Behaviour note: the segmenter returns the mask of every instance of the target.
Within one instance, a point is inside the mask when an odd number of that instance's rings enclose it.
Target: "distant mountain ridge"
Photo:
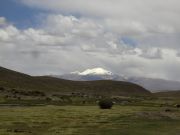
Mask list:
[[[140,86],[139,85],[127,82],[119,81],[108,80],[94,81],[73,81],[55,78],[54,77],[44,76],[35,77],[18,72],[1,67],[0,68],[0,87],[8,90],[9,89],[15,89],[19,91],[38,91],[43,92],[47,94],[53,94],[51,93],[60,94],[66,94],[68,95],[74,93],[82,93],[90,95],[108,95],[108,96],[112,95],[116,95],[116,96],[120,95],[129,96],[137,95],[139,96],[148,95],[152,94],[149,91]]]
[[[69,74],[59,75],[54,75],[53,77],[61,78],[69,80],[82,81],[86,81],[103,80],[112,80],[121,81],[125,81],[133,83],[140,85],[149,90],[153,92],[163,91],[180,90],[180,82],[176,81],[167,80],[161,79],[157,79],[141,77],[127,77],[123,75],[120,75],[114,74],[110,71],[106,70],[102,68],[94,68],[92,69],[88,69],[82,72],[77,71]]]

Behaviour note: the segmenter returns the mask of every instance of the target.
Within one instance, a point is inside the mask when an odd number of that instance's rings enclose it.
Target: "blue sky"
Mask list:
[[[13,24],[19,28],[25,28],[33,26],[35,26],[37,22],[36,20],[36,16],[41,13],[46,12],[36,8],[33,8],[29,7],[22,4],[18,2],[16,1],[18,0],[1,0],[0,3],[0,16],[5,17],[8,21],[13,23]]]

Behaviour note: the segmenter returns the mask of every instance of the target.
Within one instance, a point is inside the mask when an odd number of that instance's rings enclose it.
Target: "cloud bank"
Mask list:
[[[40,21],[38,27],[34,27],[23,29],[19,29],[10,22],[7,21],[5,17],[0,17],[0,65],[15,69],[27,73],[34,75],[53,74],[60,74],[79,70],[83,70],[88,68],[101,67],[111,71],[115,73],[127,75],[169,79],[176,80],[180,80],[180,60],[179,54],[180,50],[179,46],[180,40],[180,21],[179,17],[180,9],[180,2],[177,0],[167,0],[166,2],[162,0],[153,1],[147,0],[138,0],[134,1],[122,0],[91,0],[93,1],[79,0],[74,1],[72,0],[21,0],[22,3],[33,8],[38,8],[49,11],[51,13],[44,15],[39,15],[39,19]]]

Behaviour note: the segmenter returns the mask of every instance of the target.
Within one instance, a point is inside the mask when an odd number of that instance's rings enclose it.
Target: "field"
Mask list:
[[[48,77],[34,77],[0,67],[0,135],[180,135],[180,108],[178,108],[180,101],[179,96],[180,92],[152,93],[140,86],[128,82],[108,81],[99,81],[85,82],[71,81]],[[103,110],[98,107],[97,102],[105,98],[110,98],[115,104],[112,109],[107,110]]]
[[[169,111],[165,111],[166,107],[152,106],[131,106],[115,105],[111,110],[105,110],[99,109],[99,107],[95,105],[83,106],[60,106],[49,105],[45,106],[34,106],[28,107],[24,106],[20,107],[16,106],[13,107],[3,106],[0,107],[0,135],[180,135],[180,109],[173,107],[171,107]]]

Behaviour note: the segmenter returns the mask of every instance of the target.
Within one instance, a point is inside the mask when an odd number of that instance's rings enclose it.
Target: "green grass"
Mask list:
[[[180,131],[180,110],[173,108],[171,112],[164,112],[164,108],[156,107],[134,106],[115,106],[110,110],[102,110],[95,106],[48,106],[26,107],[9,107],[0,107],[0,135],[179,135]]]

